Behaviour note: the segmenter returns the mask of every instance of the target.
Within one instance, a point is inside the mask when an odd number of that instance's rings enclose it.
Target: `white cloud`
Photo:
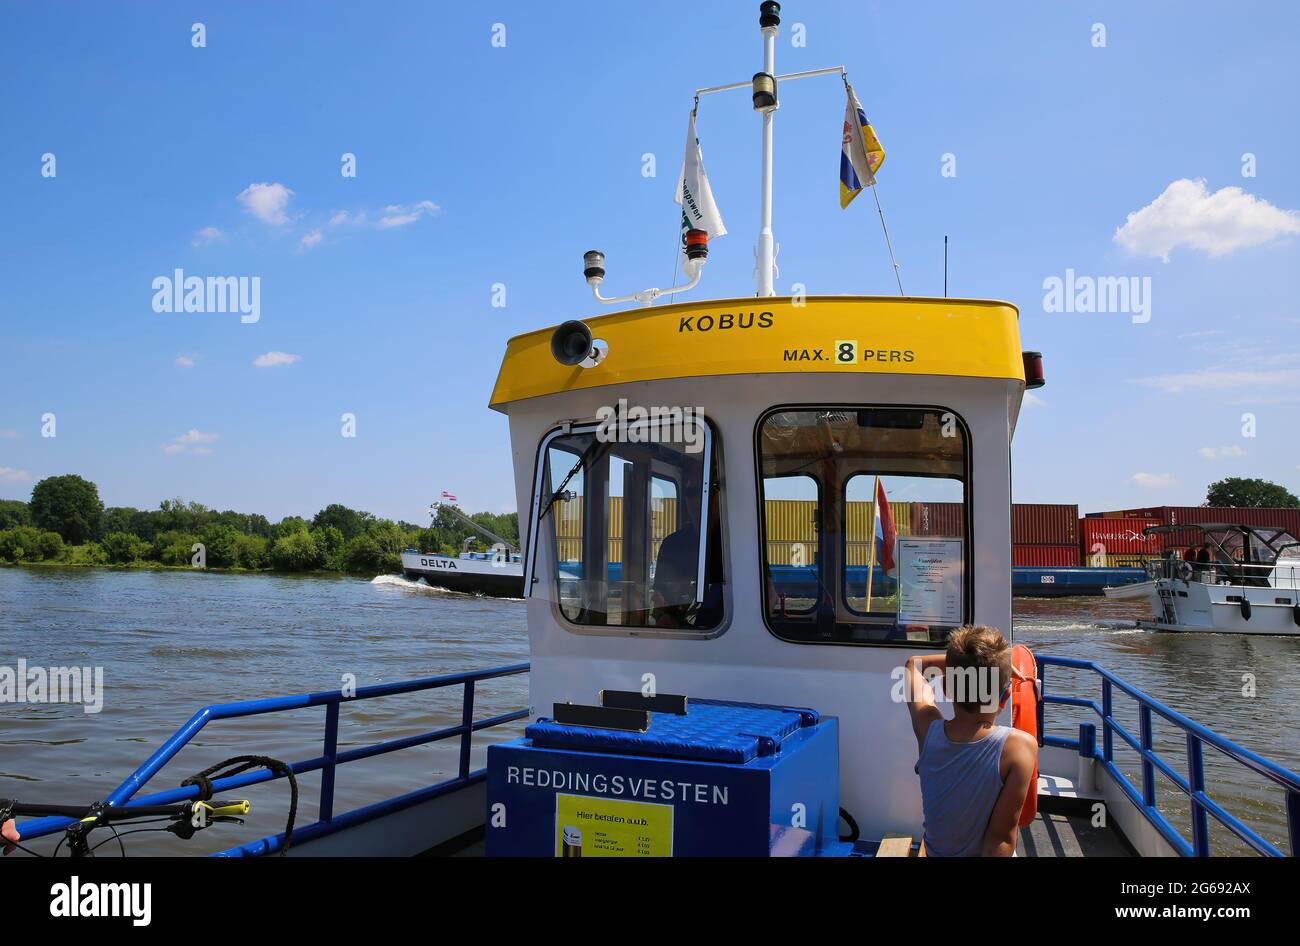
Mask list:
[[[1237,445],[1229,445],[1221,447],[1205,447],[1199,448],[1198,453],[1206,459],[1211,460],[1222,459],[1230,457],[1239,457],[1245,455],[1245,450],[1241,447]]]
[[[31,479],[31,475],[28,471],[9,467],[0,467],[0,481],[13,483],[29,481]]]
[[[1037,407],[1046,406],[1046,401],[1035,393],[1026,391],[1023,397],[1023,405],[1027,407]]]
[[[331,227],[340,225],[347,222],[349,218],[349,213],[345,210],[334,213],[328,222]]]
[[[207,455],[213,452],[207,445],[218,439],[218,434],[203,432],[194,427],[190,430],[171,441],[160,446],[163,452],[169,455],[175,455],[189,452],[200,455]]]
[[[193,356],[183,354],[179,354],[176,358],[174,363],[176,367],[183,368],[190,368],[194,366],[195,360]]]
[[[193,428],[176,439],[176,442],[184,444],[204,444],[213,442],[218,439],[218,435],[211,433],[202,432],[195,428]]]
[[[323,232],[319,227],[308,232],[301,238],[300,245],[300,249],[309,249],[319,245],[323,238]]]
[[[213,226],[210,226],[199,229],[195,234],[191,242],[194,247],[204,247],[216,242],[226,242],[226,235],[219,229]]]
[[[278,226],[286,224],[289,219],[284,211],[294,192],[280,183],[252,183],[236,197],[249,213],[268,224]]]
[[[1174,478],[1171,474],[1165,473],[1156,474],[1144,472],[1137,472],[1130,478],[1136,485],[1148,488],[1163,488],[1172,486],[1175,482]]]
[[[422,216],[436,214],[440,208],[431,201],[425,200],[413,204],[405,205],[389,205],[384,208],[383,215],[376,225],[382,229],[388,229],[404,226],[416,221]]]
[[[1169,393],[1180,393],[1190,389],[1219,391],[1246,388],[1256,391],[1300,383],[1300,369],[1257,370],[1216,367],[1196,371],[1173,373],[1137,379],[1137,383]]]
[[[265,367],[273,367],[291,364],[301,360],[301,356],[296,354],[291,354],[279,351],[271,351],[260,355],[254,359],[253,365],[260,368]]]
[[[1300,212],[1281,209],[1236,187],[1225,187],[1211,194],[1204,180],[1179,179],[1173,182],[1150,204],[1127,216],[1125,224],[1116,230],[1113,239],[1133,254],[1159,257],[1167,262],[1170,251],[1182,245],[1204,251],[1211,257],[1225,255],[1240,249],[1266,243],[1278,237],[1300,233]]]

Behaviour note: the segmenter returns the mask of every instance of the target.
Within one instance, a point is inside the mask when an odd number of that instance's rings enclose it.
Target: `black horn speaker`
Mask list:
[[[592,353],[593,339],[591,331],[583,322],[576,320],[569,320],[560,325],[553,334],[551,342],[551,350],[556,360],[563,365],[574,366],[581,364]]]

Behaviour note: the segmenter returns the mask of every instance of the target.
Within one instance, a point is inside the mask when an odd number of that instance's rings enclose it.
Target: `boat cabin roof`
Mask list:
[[[929,375],[1024,380],[1024,365],[1020,344],[1017,308],[1011,303],[989,300],[861,296],[729,298],[639,308],[586,319],[594,339],[607,345],[607,356],[592,368],[559,364],[550,349],[554,326],[511,338],[490,401],[491,408],[505,412],[511,402],[563,392],[631,382],[726,375],[852,371],[865,373]]]

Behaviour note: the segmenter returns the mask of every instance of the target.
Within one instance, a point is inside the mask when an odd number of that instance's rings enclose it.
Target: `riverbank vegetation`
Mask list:
[[[331,572],[370,575],[400,571],[400,552],[406,548],[456,555],[474,531],[441,508],[429,527],[385,519],[338,504],[328,505],[309,520],[293,515],[273,523],[261,514],[212,509],[200,503],[169,498],[153,510],[103,506],[96,484],[72,474],[44,479],[34,485],[31,501],[0,500],[0,563],[42,563],[89,566],[174,567],[292,572]],[[518,515],[479,512],[469,518],[518,546]],[[489,544],[480,538],[480,549]]]

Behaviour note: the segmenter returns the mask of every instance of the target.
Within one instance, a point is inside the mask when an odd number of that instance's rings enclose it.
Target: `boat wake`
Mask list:
[[[450,593],[445,589],[431,586],[419,580],[413,580],[401,575],[386,574],[377,576],[372,579],[371,584],[377,586],[386,586],[409,592],[442,596]]]
[[[1018,619],[1013,621],[1016,634],[1027,632],[1035,633],[1086,632],[1112,634],[1112,635],[1145,633],[1134,621],[1111,620],[1100,620],[1084,623],[1053,623],[1049,621],[1041,621]]]

